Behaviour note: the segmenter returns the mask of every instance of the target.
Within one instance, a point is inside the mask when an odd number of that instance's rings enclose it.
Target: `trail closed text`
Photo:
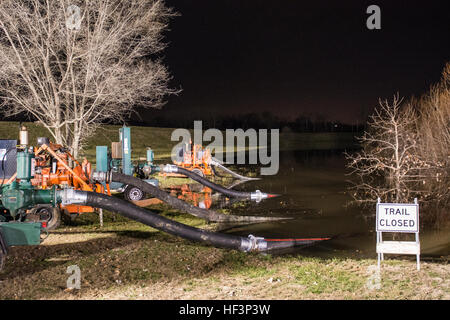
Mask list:
[[[388,232],[418,232],[418,206],[413,204],[397,204],[381,203],[377,205],[377,231]]]

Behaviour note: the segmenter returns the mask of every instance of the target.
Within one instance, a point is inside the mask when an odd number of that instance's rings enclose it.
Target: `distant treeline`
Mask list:
[[[147,117],[143,120],[132,120],[127,123],[131,125],[179,128],[193,128],[194,120],[202,120],[203,129],[216,128],[221,130],[237,128],[241,128],[245,130],[250,128],[259,129],[265,128],[270,129],[278,128],[282,131],[301,132],[359,132],[365,130],[365,123],[355,124],[348,124],[337,121],[331,121],[322,116],[299,116],[293,121],[282,119],[270,112],[264,112],[260,113],[251,113],[236,115],[210,115],[182,117],[178,116],[174,117],[170,117],[163,115],[157,115],[154,117]]]
[[[135,117],[126,121],[126,125],[177,128],[183,128],[192,129],[194,125],[195,120],[202,120],[203,129],[216,128],[220,130],[241,128],[245,130],[250,128],[259,129],[273,129],[277,128],[284,132],[361,132],[365,130],[365,123],[353,124],[348,124],[337,121],[328,120],[326,117],[318,115],[302,115],[291,121],[283,119],[270,112],[223,115],[195,115],[191,114],[187,116],[176,115],[174,116],[167,115],[160,111],[153,116]],[[13,121],[34,121],[34,119],[22,116],[10,117],[4,120]],[[110,124],[118,124],[116,123],[107,123]]]

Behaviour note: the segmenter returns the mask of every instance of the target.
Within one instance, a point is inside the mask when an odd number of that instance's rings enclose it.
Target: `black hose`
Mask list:
[[[110,179],[112,181],[134,186],[140,189],[144,192],[167,203],[171,206],[182,211],[212,222],[259,222],[285,220],[290,218],[283,217],[268,217],[246,216],[239,216],[220,213],[212,210],[208,210],[194,206],[182,200],[172,196],[166,192],[138,178],[117,172],[111,172]]]
[[[216,233],[185,225],[158,215],[148,210],[139,207],[129,202],[113,197],[102,194],[90,192],[86,192],[87,196],[86,205],[103,209],[118,213],[126,217],[137,221],[167,233],[181,237],[189,240],[202,242],[219,247],[233,249],[244,250],[241,243],[247,239],[238,236]]]
[[[181,167],[177,167],[177,173],[183,174],[184,175],[199,183],[225,195],[232,197],[236,197],[248,199],[251,199],[251,192],[235,191],[237,190],[228,189],[224,187],[214,183],[205,178],[202,177],[193,172],[188,170]]]
[[[100,208],[114,212],[147,225],[164,232],[190,240],[205,243],[216,247],[232,249],[243,251],[266,251],[308,244],[329,239],[266,239],[250,236],[247,238],[233,235],[218,233],[189,226],[166,218],[158,215],[150,211],[139,207],[129,202],[113,197],[98,193],[83,191],[75,191],[80,198],[85,198],[84,203],[89,206]]]

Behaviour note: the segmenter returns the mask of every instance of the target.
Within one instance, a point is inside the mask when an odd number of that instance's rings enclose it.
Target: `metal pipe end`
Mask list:
[[[171,164],[167,164],[162,167],[162,171],[166,173],[177,173],[178,171],[178,167],[175,165]]]
[[[56,198],[60,200],[62,205],[77,204],[85,204],[87,201],[87,192],[79,190],[75,190],[71,188],[64,188],[66,189],[57,190],[56,193]]]
[[[266,251],[267,249],[267,241],[262,237],[256,237],[252,235],[250,235],[246,238],[242,238],[241,243],[241,250],[245,252],[258,251]]]
[[[107,183],[111,182],[111,177],[112,173],[108,171],[109,172],[105,172],[95,171],[91,174],[91,179],[98,182],[105,182]]]
[[[250,199],[256,201],[257,203],[264,199],[268,198],[269,195],[266,193],[261,192],[260,190],[256,190],[256,191],[251,193],[251,195]]]

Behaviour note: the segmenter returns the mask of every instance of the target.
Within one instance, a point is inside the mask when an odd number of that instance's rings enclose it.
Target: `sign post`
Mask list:
[[[380,198],[379,197],[376,209],[376,221],[377,243],[376,249],[378,257],[378,268],[380,268],[380,261],[384,259],[384,254],[412,254],[417,256],[417,270],[420,270],[420,253],[419,230],[419,206],[416,198],[413,204],[381,203]],[[382,236],[383,232],[415,233],[415,241],[383,241]]]

